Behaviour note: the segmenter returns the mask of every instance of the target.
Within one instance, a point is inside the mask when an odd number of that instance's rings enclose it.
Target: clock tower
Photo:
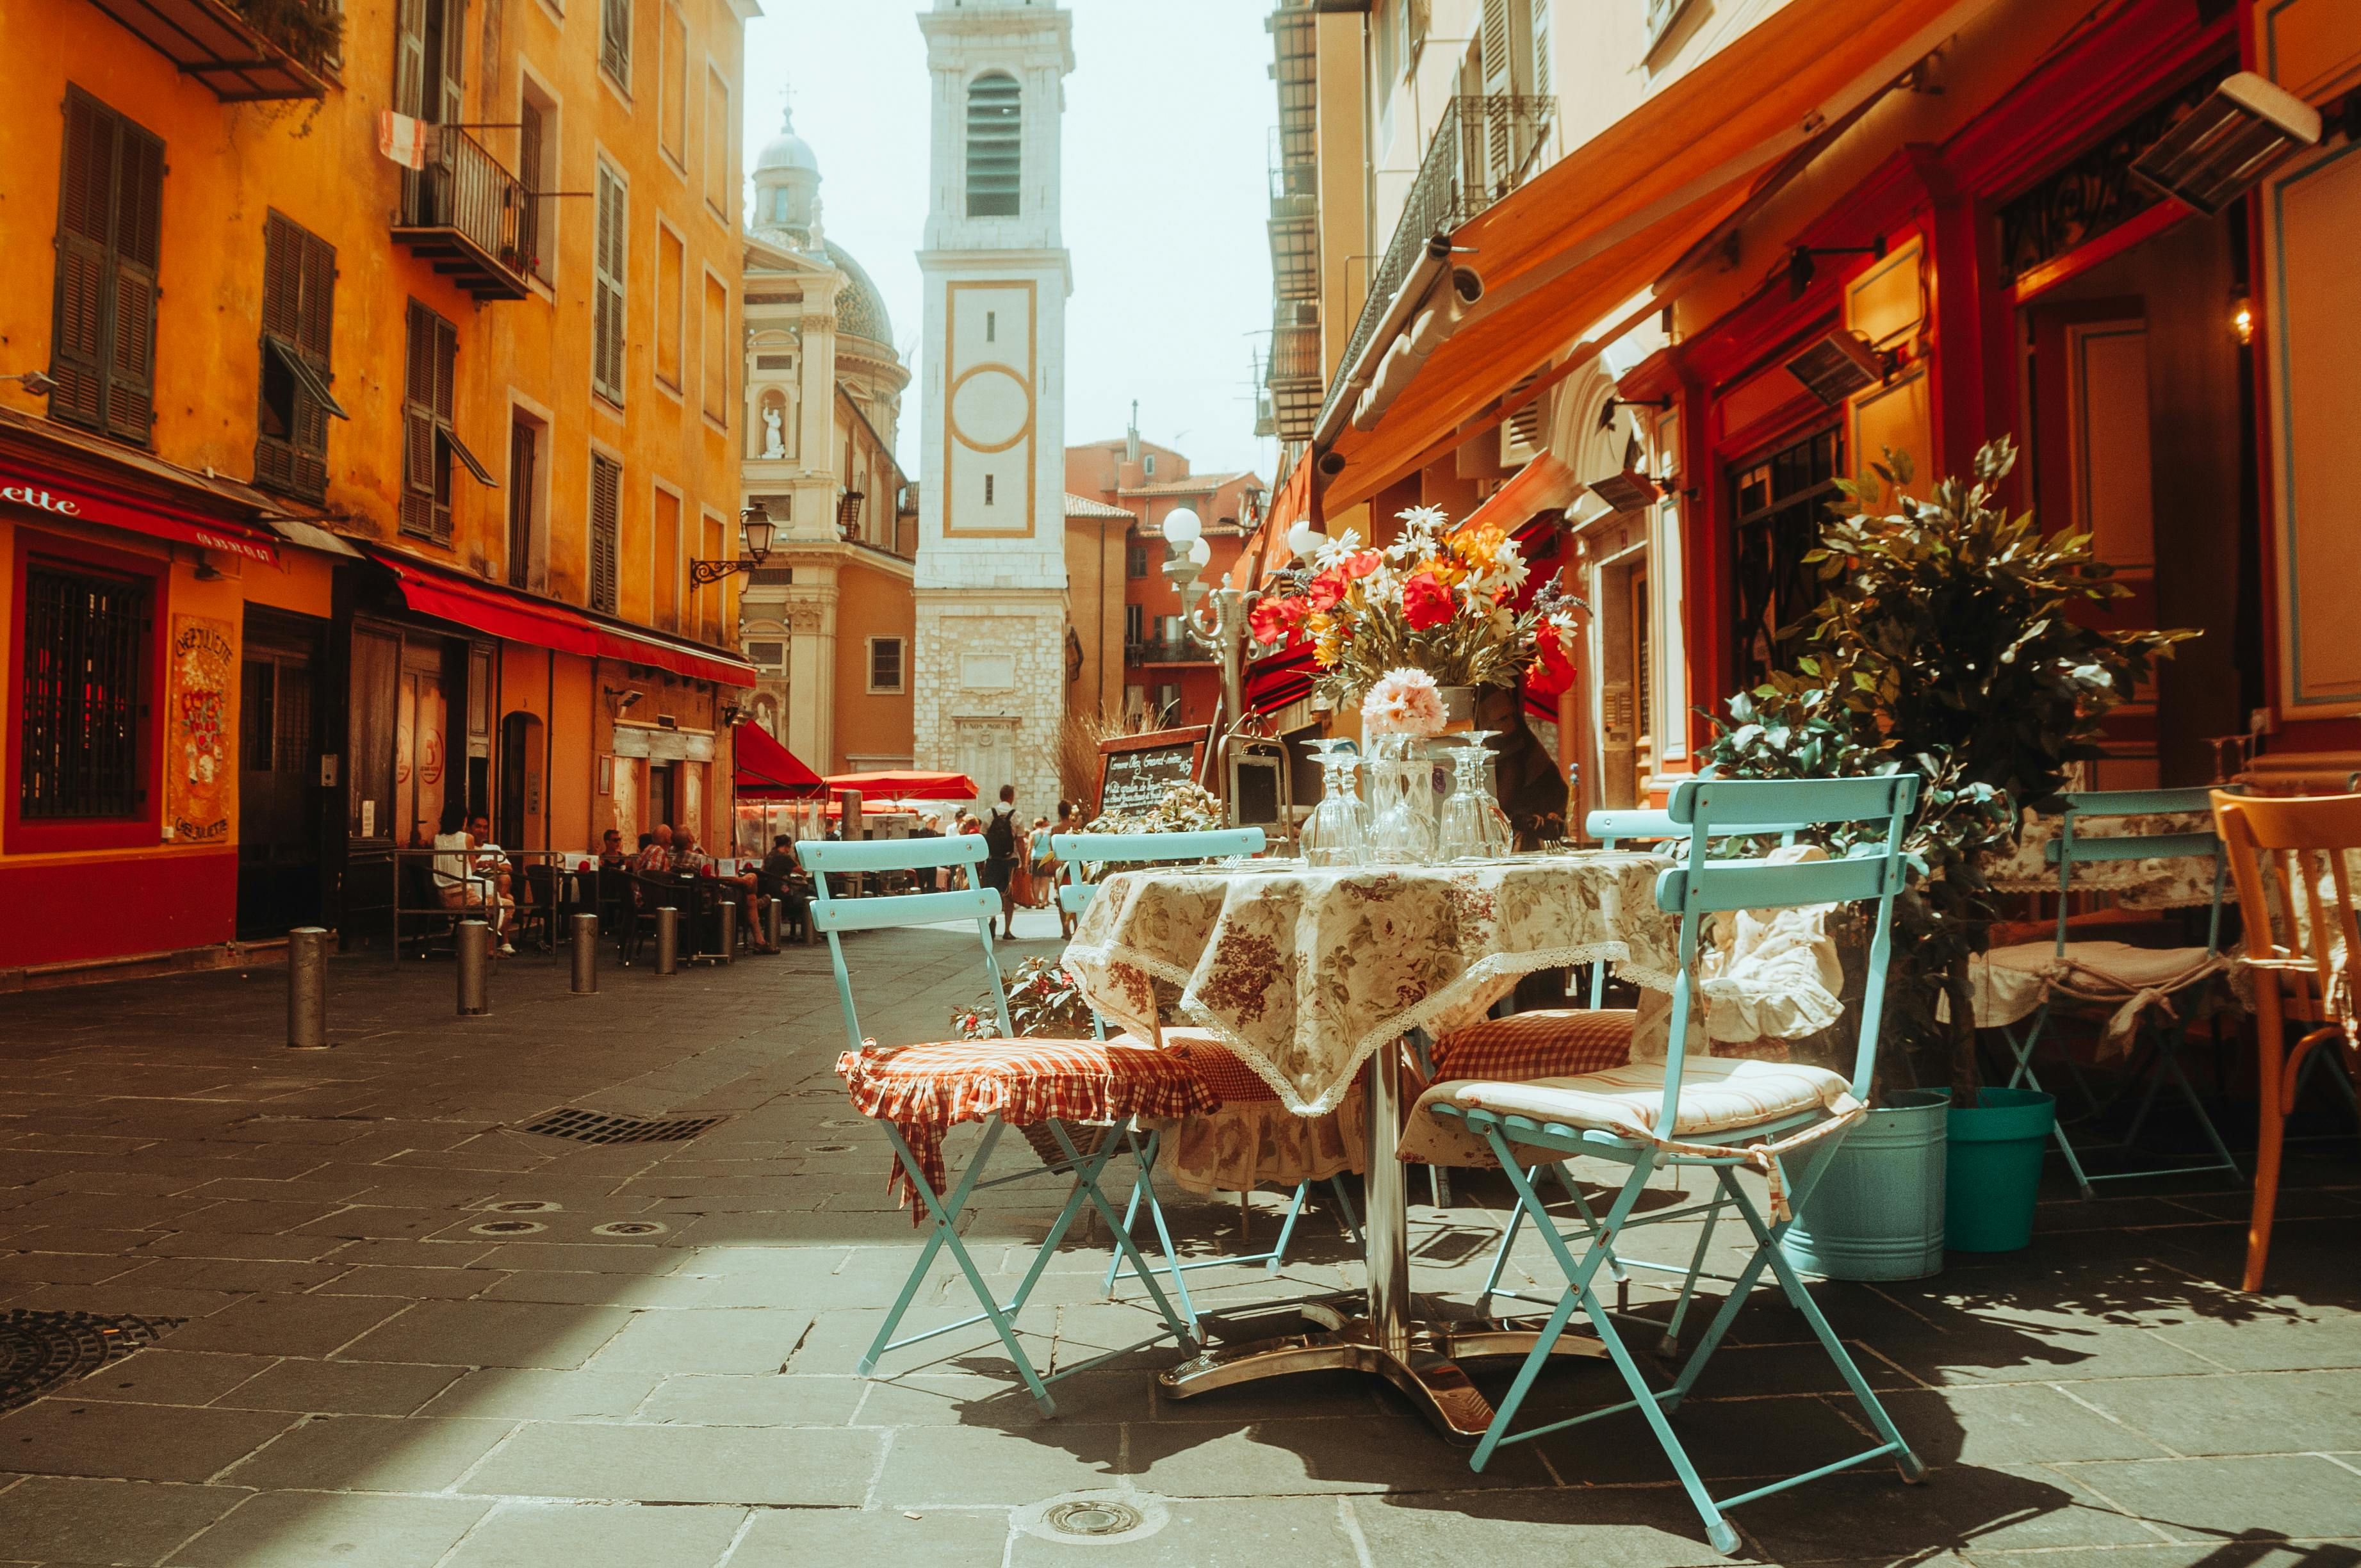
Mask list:
[[[1062,79],[1072,69],[1071,16],[1052,0],[939,0],[920,16],[932,79],[930,211],[919,259],[925,286],[919,530],[915,576],[914,747],[917,766],[969,773],[985,802],[1014,783],[1027,814],[1049,814],[1058,795],[1058,734],[1065,714],[1067,599],[1064,557],[1064,306],[1071,278],[1060,223]]]

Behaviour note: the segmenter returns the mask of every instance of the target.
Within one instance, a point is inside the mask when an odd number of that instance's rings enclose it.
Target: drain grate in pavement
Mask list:
[[[1054,1497],[1016,1510],[1011,1520],[1019,1531],[1067,1546],[1125,1545],[1162,1531],[1170,1517],[1162,1500],[1155,1495],[1123,1489],[1080,1491]]]
[[[184,1319],[96,1315],[80,1312],[13,1309],[0,1311],[0,1413],[28,1404],[49,1388],[93,1370],[155,1342],[164,1332],[181,1324]]]
[[[592,1227],[591,1234],[604,1237],[629,1237],[665,1234],[669,1227],[661,1222],[636,1221],[605,1223]]]
[[[565,1108],[523,1126],[522,1131],[600,1145],[682,1141],[697,1137],[727,1119],[722,1116],[649,1120]]]

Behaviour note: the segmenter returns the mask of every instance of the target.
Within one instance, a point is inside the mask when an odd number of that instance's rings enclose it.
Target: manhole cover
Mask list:
[[[693,1139],[727,1119],[721,1116],[648,1120],[568,1108],[555,1112],[522,1127],[523,1132],[551,1135],[595,1145],[633,1144]]]
[[[544,1232],[547,1228],[540,1223],[523,1220],[503,1220],[482,1223],[469,1227],[471,1234],[491,1236],[508,1236],[530,1234]]]
[[[1163,1530],[1169,1517],[1161,1500],[1150,1495],[1130,1491],[1107,1490],[1071,1493],[1019,1509],[1015,1521],[1020,1530],[1038,1537],[1069,1545],[1117,1544],[1139,1540]]]
[[[591,1228],[591,1234],[601,1236],[615,1237],[629,1237],[664,1234],[669,1227],[661,1223],[642,1221],[608,1222]]]
[[[95,1315],[79,1312],[13,1309],[0,1312],[0,1413],[27,1404],[50,1388],[154,1343],[165,1332],[181,1324],[182,1319]]]
[[[558,1212],[562,1206],[555,1202],[544,1201],[503,1201],[484,1205],[487,1212],[512,1214]]]

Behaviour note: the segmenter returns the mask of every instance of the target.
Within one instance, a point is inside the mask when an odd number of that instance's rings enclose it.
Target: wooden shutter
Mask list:
[[[456,334],[453,323],[430,313],[434,332],[433,367],[433,412],[437,436],[445,436],[455,428]],[[438,453],[435,461],[436,497],[432,523],[434,541],[448,543],[454,535],[448,455]]]
[[[106,350],[104,329],[110,287],[113,195],[117,122],[113,115],[80,94],[69,94],[65,107],[65,139],[57,248],[57,297],[51,377],[59,384],[49,401],[52,417],[94,427],[104,425]]]
[[[439,114],[434,116],[444,125],[461,125],[467,120],[462,101],[466,0],[428,0],[443,7],[442,22],[441,104]]]
[[[596,230],[594,247],[594,388],[617,404],[624,401],[623,380],[627,250],[627,190],[620,179],[602,164],[598,170]]]
[[[268,340],[259,348],[264,356],[292,353],[324,388],[330,382],[335,248],[274,211],[266,219],[261,325]],[[315,499],[325,495],[328,405],[299,378],[293,389],[291,427],[282,438],[258,433],[256,457],[257,481]]]
[[[396,112],[415,118],[426,118],[426,8],[431,0],[399,0],[397,10],[397,36],[393,106]]]
[[[1536,96],[1549,96],[1552,93],[1550,49],[1550,32],[1551,12],[1554,0],[1532,0],[1530,31],[1532,63],[1530,92]]]
[[[414,301],[410,303],[407,323],[403,423],[402,488],[399,521],[402,532],[433,538],[437,488],[436,435],[434,394],[437,316]]]
[[[545,276],[540,236],[542,201],[540,193],[544,189],[544,110],[529,99],[521,101],[518,179],[523,192],[519,214],[519,247],[528,271],[536,276]]]
[[[153,420],[156,279],[159,257],[161,182],[164,166],[162,142],[126,123],[119,129],[115,209],[116,228],[106,424],[112,434],[146,444]]]
[[[590,608],[611,615],[617,611],[620,467],[604,455],[592,455],[590,510]]]
[[[163,146],[159,140],[82,93],[68,93],[60,204],[52,377],[60,384],[51,402],[51,414],[139,444],[148,443],[153,418],[156,280],[159,254]]]

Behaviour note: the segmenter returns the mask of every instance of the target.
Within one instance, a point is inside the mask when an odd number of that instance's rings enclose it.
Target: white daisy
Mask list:
[[[1321,570],[1330,569],[1362,551],[1362,542],[1356,531],[1347,528],[1321,546],[1316,556],[1316,564]]]

